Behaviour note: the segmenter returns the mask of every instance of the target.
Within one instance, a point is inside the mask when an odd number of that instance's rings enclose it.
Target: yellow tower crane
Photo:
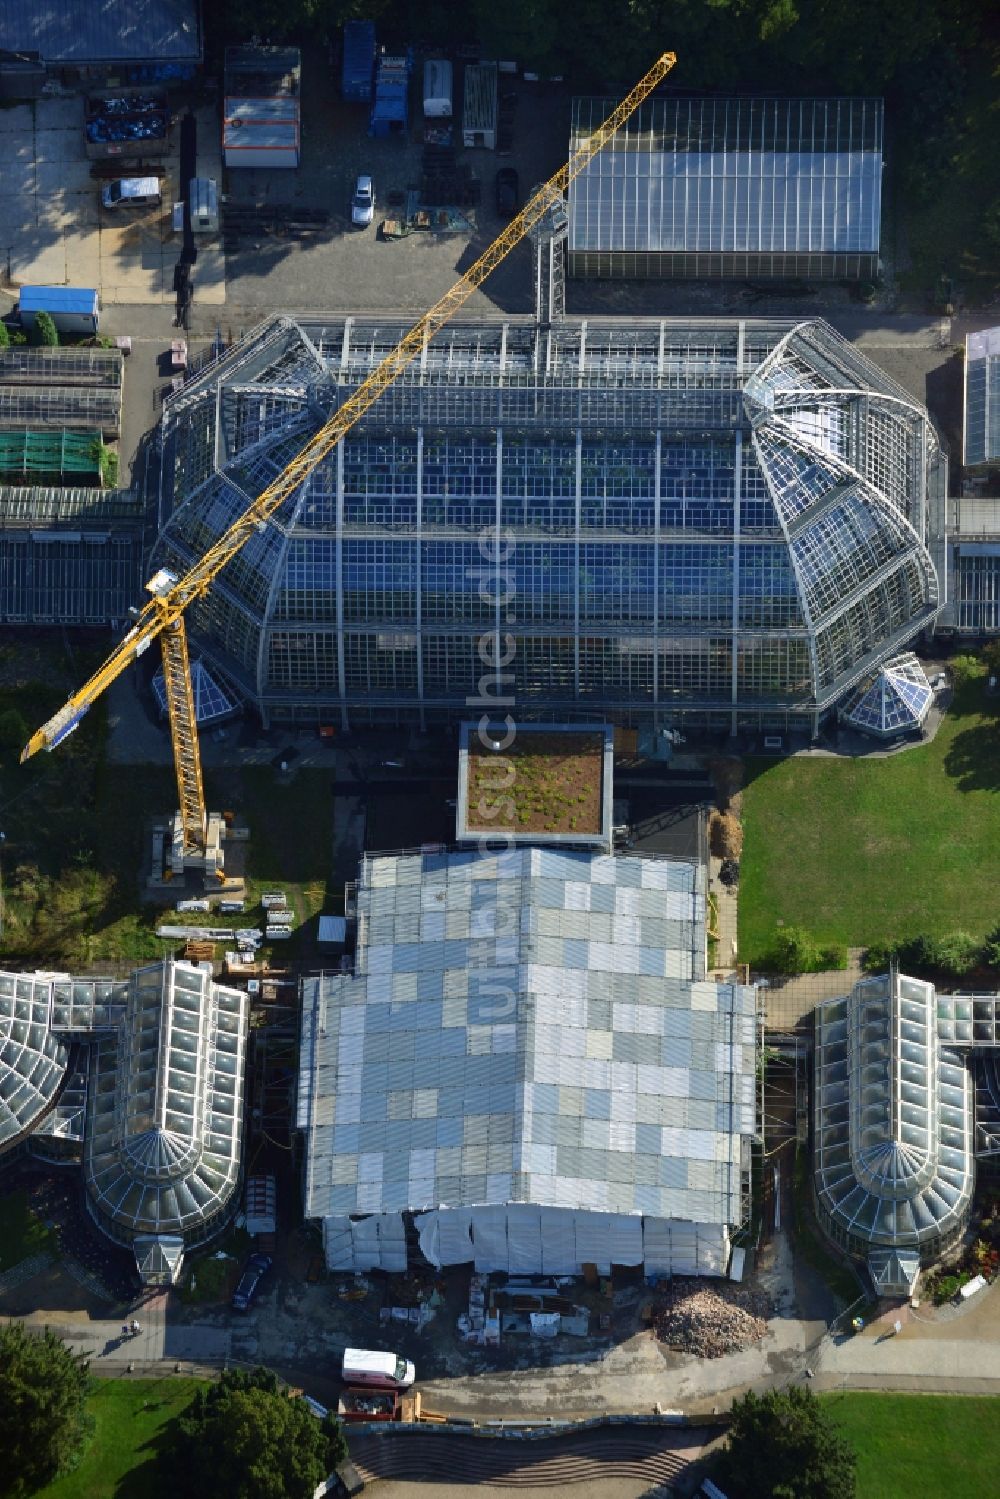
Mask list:
[[[666,52],[559,171],[546,181],[457,282],[409,331],[268,487],[181,578],[162,568],[146,586],[151,596],[118,646],[85,684],[30,739],[21,754],[22,762],[42,749],[52,750],[75,729],[94,702],[158,636],[161,640],[164,678],[179,798],[178,838],[183,863],[203,866],[207,875],[222,876],[221,855],[206,848],[209,821],[205,804],[195,710],[184,621],[185,610],[208,591],[216,578],[254,533],[258,532],[491,274],[498,264],[537,226],[564,195],[570,182],[579,175],[672,69],[677,57]]]

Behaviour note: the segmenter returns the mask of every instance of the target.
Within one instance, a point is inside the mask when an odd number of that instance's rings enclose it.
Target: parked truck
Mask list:
[[[85,102],[85,149],[88,159],[141,158],[164,155],[168,152],[171,120],[166,92],[161,88],[147,86],[140,88],[109,88],[87,95]]]

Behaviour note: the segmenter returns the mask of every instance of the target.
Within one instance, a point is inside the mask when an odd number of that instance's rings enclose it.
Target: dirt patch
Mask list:
[[[521,733],[506,751],[488,752],[475,740],[469,747],[468,828],[483,832],[542,832],[552,834],[600,834],[602,830],[602,778],[604,739],[601,733]]]

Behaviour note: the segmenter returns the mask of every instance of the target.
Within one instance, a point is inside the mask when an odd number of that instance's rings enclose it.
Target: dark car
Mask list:
[[[234,1310],[248,1311],[256,1296],[262,1281],[272,1267],[273,1260],[268,1254],[254,1253],[248,1260],[232,1298],[232,1306]]]
[[[498,216],[509,219],[517,212],[519,198],[519,181],[517,171],[511,167],[504,167],[497,171],[495,181],[496,208]]]

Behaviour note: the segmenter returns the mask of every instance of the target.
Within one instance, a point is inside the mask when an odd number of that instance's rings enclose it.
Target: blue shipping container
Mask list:
[[[376,43],[375,23],[368,21],[351,21],[344,24],[342,80],[342,90],[344,98],[349,101],[367,103],[371,101]]]
[[[408,106],[409,76],[412,59],[408,53],[404,55],[383,55],[380,59],[375,81],[375,91],[369,126],[369,135],[376,137],[386,137],[396,134],[405,134],[408,122]]]
[[[22,324],[27,328],[33,327],[37,313],[43,311],[50,314],[57,329],[64,332],[97,334],[99,327],[100,303],[98,289],[63,286],[25,286],[19,289],[19,311]]]

